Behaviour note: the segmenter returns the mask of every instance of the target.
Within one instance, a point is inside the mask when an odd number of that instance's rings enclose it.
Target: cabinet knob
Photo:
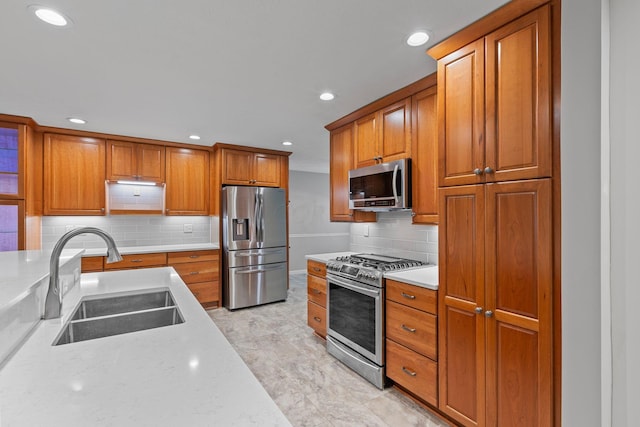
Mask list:
[[[474,311],[478,314],[479,314],[483,312],[483,308],[481,307],[476,307]]]
[[[485,317],[488,317],[486,318],[492,317],[493,313],[491,310],[489,310],[485,312]]]
[[[490,174],[494,172],[494,171],[491,167],[487,166],[484,170],[485,175],[486,174]]]
[[[483,169],[477,168],[473,171],[474,174],[480,176],[478,175],[482,175],[483,171],[481,170]]]

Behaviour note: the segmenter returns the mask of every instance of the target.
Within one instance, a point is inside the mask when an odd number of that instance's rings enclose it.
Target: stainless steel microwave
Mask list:
[[[349,203],[350,209],[369,211],[385,211],[407,209],[411,209],[411,159],[404,159],[356,169],[349,171]]]

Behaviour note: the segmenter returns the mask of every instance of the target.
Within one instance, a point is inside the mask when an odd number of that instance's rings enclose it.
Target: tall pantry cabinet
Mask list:
[[[437,56],[438,61],[439,173],[439,256],[440,272],[439,295],[439,409],[464,426],[551,426],[553,422],[553,259],[552,110],[550,5],[544,5],[466,45]]]

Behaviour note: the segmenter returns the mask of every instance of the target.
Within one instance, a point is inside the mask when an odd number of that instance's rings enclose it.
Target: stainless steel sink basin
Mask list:
[[[85,319],[144,310],[166,307],[174,307],[175,303],[171,294],[168,290],[159,290],[149,292],[111,296],[94,299],[85,299],[80,302],[71,317],[71,320]]]
[[[60,345],[161,327],[179,324],[185,322],[171,294],[167,289],[150,291],[81,300],[71,315],[70,319],[52,345]]]

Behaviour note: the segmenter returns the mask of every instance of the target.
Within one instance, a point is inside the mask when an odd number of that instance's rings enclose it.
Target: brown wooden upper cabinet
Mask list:
[[[446,186],[545,177],[551,176],[552,163],[551,104],[550,8],[544,6],[457,50],[438,60],[439,170],[439,186]]]
[[[376,221],[376,214],[372,212],[352,211],[349,207],[349,188],[348,171],[354,168],[353,149],[353,141],[354,125],[352,123],[331,131],[330,139],[330,221],[337,221],[357,222],[366,221]]]
[[[124,180],[141,181],[160,183],[165,182],[165,147],[159,145],[134,143],[122,141],[108,140],[107,145],[106,170],[107,178],[110,181]]]
[[[245,185],[256,186],[281,187],[281,156],[274,154],[228,149],[224,148],[222,151],[222,172],[221,183],[224,185]]]
[[[438,199],[437,195],[438,185],[438,155],[437,108],[437,87],[433,86],[412,96],[412,138],[413,142],[412,173],[412,223],[438,223]]]
[[[411,99],[407,98],[363,117],[355,121],[355,144],[354,148],[355,168],[365,167],[379,163],[411,157]]]
[[[170,215],[209,215],[209,185],[210,181],[209,172],[209,152],[204,150],[170,147],[166,147],[166,173],[165,214]]]
[[[101,139],[46,133],[44,137],[44,215],[105,215],[105,141]]]

